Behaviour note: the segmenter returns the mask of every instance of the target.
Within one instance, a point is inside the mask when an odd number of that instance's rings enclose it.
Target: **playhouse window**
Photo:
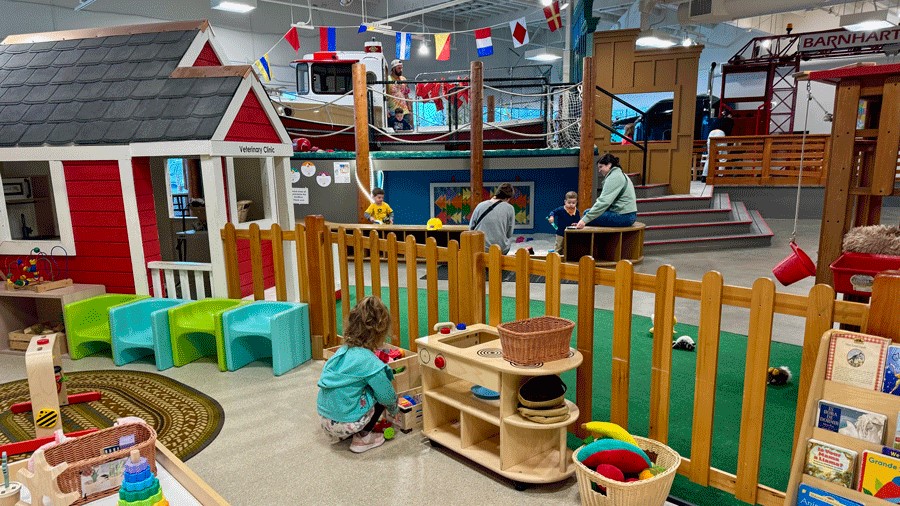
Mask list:
[[[275,188],[274,171],[271,159],[245,158],[233,158],[228,160],[229,205],[231,210],[231,220],[234,224],[256,222],[265,225],[274,219]]]
[[[320,94],[343,95],[352,89],[351,64],[311,64],[313,93]]]
[[[0,163],[0,182],[2,182],[3,194],[0,198],[0,254],[24,254],[36,246],[47,252],[54,246],[60,245],[66,248],[69,254],[74,253],[74,244],[71,233],[71,221],[62,166],[59,162],[32,161],[24,162],[4,161]]]
[[[169,218],[193,217],[190,207],[191,200],[203,198],[202,179],[199,172],[199,166],[196,161],[192,162],[188,159],[176,158],[167,158],[165,162],[167,174],[167,185]]]

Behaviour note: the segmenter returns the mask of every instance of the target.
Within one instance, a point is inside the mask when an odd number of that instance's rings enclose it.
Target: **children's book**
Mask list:
[[[871,451],[864,451],[863,453],[858,490],[867,495],[886,500],[890,504],[900,504],[900,460]]]
[[[805,474],[849,488],[853,488],[855,482],[854,477],[858,452],[813,439],[809,439],[807,446],[807,456],[804,470]]]
[[[900,396],[900,345],[889,346],[885,362],[885,367],[883,381],[882,392]]]
[[[864,506],[860,503],[837,495],[805,484],[800,484],[797,502],[797,506]]]
[[[884,440],[885,427],[887,423],[887,416],[885,415],[831,402],[824,400],[819,400],[819,406],[818,427],[827,430],[848,436],[878,444],[882,444]]]
[[[889,446],[884,446],[883,445],[881,454],[892,457],[900,459],[900,449],[896,449]]]
[[[891,340],[875,336],[850,332],[834,332],[831,337],[826,367],[826,380],[838,382],[865,389],[880,391],[882,386],[886,356]]]

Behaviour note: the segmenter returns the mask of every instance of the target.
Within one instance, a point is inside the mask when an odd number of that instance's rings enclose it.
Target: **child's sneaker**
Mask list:
[[[350,447],[350,451],[357,453],[362,453],[382,445],[386,441],[382,433],[372,431],[363,436],[358,433],[354,435]]]

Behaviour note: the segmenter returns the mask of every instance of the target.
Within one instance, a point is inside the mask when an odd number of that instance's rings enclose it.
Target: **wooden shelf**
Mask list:
[[[580,413],[578,406],[567,400],[565,402],[569,409],[569,415],[567,419],[563,421],[550,424],[542,424],[531,421],[523,417],[519,413],[505,417],[503,422],[511,425],[522,428],[534,430],[543,430],[564,428],[574,423]]]
[[[500,440],[499,435],[485,440],[464,448],[461,442],[460,429],[451,425],[445,425],[429,431],[425,433],[426,437],[462,455],[479,464],[491,469],[499,469],[500,465]]]
[[[566,467],[564,472],[559,468],[560,454],[558,450],[550,450],[542,452],[515,466],[504,470],[500,473],[514,480],[530,483],[553,483],[566,479],[575,472],[575,465],[572,459],[572,450],[566,449],[565,454]]]
[[[474,396],[470,390],[475,384],[465,381],[457,381],[447,385],[424,392],[427,397],[437,400],[499,427],[500,423],[500,410],[499,401],[491,401],[480,399]]]
[[[644,224],[636,221],[631,227],[586,227],[582,229],[567,228],[565,232],[565,262],[578,262],[583,255],[591,255],[600,266],[615,265],[619,260],[626,259],[638,264],[643,260]]]

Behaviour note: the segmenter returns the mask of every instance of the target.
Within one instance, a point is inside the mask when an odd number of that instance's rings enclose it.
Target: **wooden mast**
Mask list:
[[[366,192],[361,189],[357,186],[358,204],[358,222],[363,223],[364,213],[370,203],[367,193],[370,188],[371,172],[369,150],[369,139],[367,86],[365,65],[357,63],[352,65],[353,94],[354,100],[355,132],[356,172],[358,178]]]
[[[472,210],[481,200],[483,185],[483,172],[484,168],[483,123],[482,111],[483,107],[483,63],[479,61],[472,61],[470,67],[470,126],[471,130],[470,141],[470,182],[471,196],[470,205]]]
[[[583,61],[582,86],[582,110],[581,117],[578,186],[578,205],[582,208],[590,207],[593,202],[593,185],[594,133],[594,79],[592,57],[585,57]]]

